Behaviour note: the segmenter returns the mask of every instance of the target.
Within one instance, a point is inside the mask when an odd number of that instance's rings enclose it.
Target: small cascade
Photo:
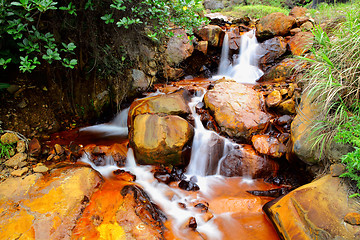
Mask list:
[[[109,123],[101,124],[87,127],[83,128],[80,129],[80,132],[93,132],[102,133],[104,137],[109,136],[127,136],[128,133],[127,120],[129,109],[130,108],[126,108],[121,111],[114,119],[114,120]]]
[[[257,54],[259,45],[255,36],[255,29],[241,35],[241,42],[240,51],[238,55],[234,55],[232,63],[230,62],[229,57],[229,41],[228,34],[225,34],[223,43],[220,63],[218,73],[213,79],[219,79],[223,77],[229,78],[234,80],[240,83],[248,83],[255,84],[258,79],[264,74],[257,66],[258,58]]]
[[[193,97],[191,102],[189,104],[193,116],[195,121],[195,133],[192,146],[192,150],[190,162],[187,169],[187,174],[190,175],[202,176],[213,175],[218,172],[219,164],[219,160],[223,158],[232,148],[232,143],[228,140],[212,131],[205,129],[200,119],[200,115],[196,113],[196,105],[202,101],[205,94],[204,92],[198,92],[197,96]]]

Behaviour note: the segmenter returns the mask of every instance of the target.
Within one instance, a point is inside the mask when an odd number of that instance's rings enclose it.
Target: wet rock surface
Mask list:
[[[273,13],[266,16],[260,19],[256,26],[256,34],[258,39],[262,39],[263,40],[271,38],[275,36],[283,36],[287,34],[296,22],[295,18],[291,16],[286,16],[285,14],[281,13],[277,12],[279,13]]]
[[[255,133],[264,128],[266,124],[270,119],[270,115],[262,111],[261,107],[263,103],[263,97],[249,87],[242,84],[230,81],[218,81],[213,88],[205,94],[204,101],[206,105],[212,113],[222,133],[234,138],[245,139],[249,138],[250,134]]]
[[[273,223],[278,232],[283,239],[358,239],[356,235],[360,227],[355,225],[344,223],[343,217],[350,212],[358,211],[359,209],[354,200],[348,198],[346,186],[341,183],[339,178],[327,175],[309,184],[303,186],[295,190],[281,198],[271,201],[264,206],[265,211]]]

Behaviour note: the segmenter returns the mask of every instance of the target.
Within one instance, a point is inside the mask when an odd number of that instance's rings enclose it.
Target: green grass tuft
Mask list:
[[[287,9],[286,9],[279,7],[270,6],[264,5],[248,5],[246,6],[236,6],[229,8],[227,8],[221,11],[222,14],[233,17],[240,18],[247,16],[251,17],[252,18],[260,18],[275,12],[281,12],[287,15],[291,12]]]

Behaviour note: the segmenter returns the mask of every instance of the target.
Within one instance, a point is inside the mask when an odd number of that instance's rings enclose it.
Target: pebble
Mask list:
[[[269,107],[274,107],[279,105],[282,99],[282,97],[279,91],[275,90],[271,92],[266,98],[266,105]]]
[[[22,161],[26,160],[27,156],[25,153],[18,153],[12,157],[4,163],[6,166],[10,167],[14,167],[19,165]]]
[[[332,164],[330,167],[330,171],[332,176],[334,177],[338,177],[346,171],[346,169],[344,165],[339,163],[337,164]]]
[[[33,170],[34,172],[39,173],[43,173],[48,171],[49,170],[46,166],[42,165],[39,165],[33,168]]]
[[[17,144],[17,152],[22,153],[24,153],[26,149],[26,143],[22,140],[20,141],[18,141]]]
[[[19,169],[11,172],[12,177],[13,176],[20,177],[25,174],[29,170],[28,167],[24,167],[24,168]]]

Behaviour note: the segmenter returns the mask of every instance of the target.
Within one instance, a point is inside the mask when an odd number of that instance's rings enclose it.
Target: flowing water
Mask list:
[[[195,108],[198,103],[202,101],[206,90],[204,89],[196,92],[189,104],[195,123],[195,131],[190,162],[186,171],[187,179],[193,178],[201,190],[195,192],[182,190],[175,184],[168,185],[160,182],[154,178],[152,171],[154,166],[137,166],[132,148],[128,149],[126,164],[124,169],[136,175],[136,181],[148,193],[151,198],[162,210],[168,218],[168,224],[173,234],[165,235],[166,239],[261,239],[267,240],[278,239],[277,235],[271,225],[266,219],[262,210],[262,205],[272,198],[254,196],[246,192],[246,190],[267,190],[279,187],[259,180],[248,179],[240,177],[227,178],[219,175],[219,168],[221,161],[233,147],[234,143],[212,131],[205,129]],[[219,73],[215,78],[222,76],[230,77],[240,82],[254,83],[263,73],[253,63],[253,55],[256,50],[257,44],[253,30],[243,35],[240,54],[231,63],[229,59],[228,40],[226,34],[223,46],[223,50]],[[98,125],[82,129],[83,133],[94,131],[105,135],[127,135],[126,123],[129,109],[124,109],[111,123]],[[89,164],[103,175],[111,177],[113,171],[119,169],[111,157],[107,158],[105,166],[97,166],[93,164],[88,154],[84,154],[81,160]],[[198,203],[209,203],[209,211],[205,213],[194,207]],[[185,226],[191,218],[195,218],[197,225],[196,231]]]

